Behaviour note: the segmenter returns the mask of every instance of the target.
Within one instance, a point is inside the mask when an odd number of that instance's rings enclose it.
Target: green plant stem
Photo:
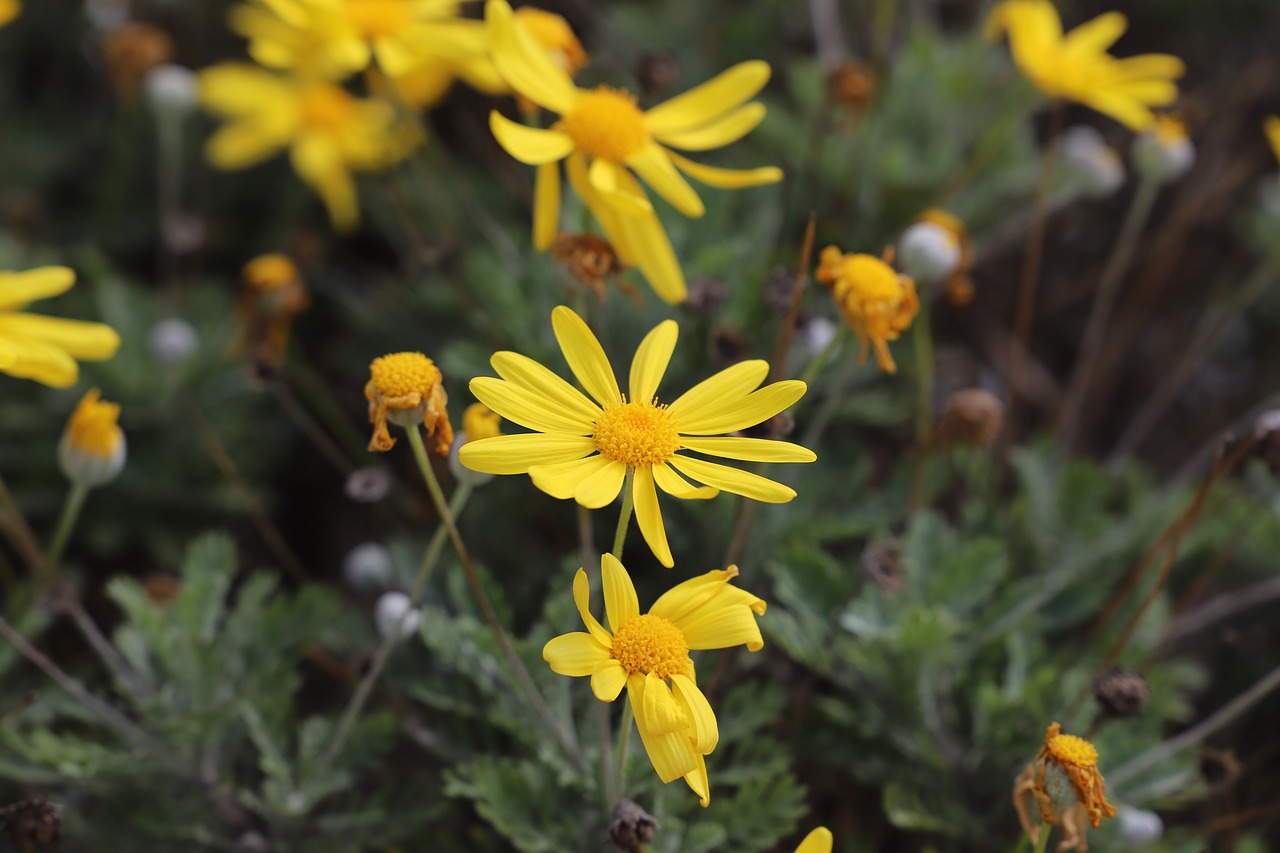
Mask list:
[[[79,483],[73,483],[64,502],[62,512],[50,544],[46,552],[47,569],[51,572],[56,571],[62,555],[74,529],[89,490],[89,486]]]
[[[824,347],[809,363],[798,378],[807,384],[811,384],[816,376],[842,344],[846,338],[842,327]]]
[[[424,479],[434,505],[447,531],[480,608],[521,690],[525,693],[530,705],[554,739],[568,760],[580,774],[586,775],[585,763],[580,751],[557,722],[533,681],[531,676],[516,652],[485,591],[458,530],[428,456],[419,429],[416,425],[407,429],[415,459]]]
[[[623,503],[615,533],[611,554],[621,562],[622,552],[634,507],[633,483],[635,470],[629,467],[624,477],[623,492]]]
[[[626,795],[626,765],[634,714],[630,701],[626,701],[623,705],[623,710],[620,720],[614,764],[616,771],[616,780],[615,787],[616,795],[619,800]]]
[[[920,310],[915,319],[913,329],[913,340],[916,365],[917,402],[915,432],[917,454],[913,464],[910,509],[912,514],[917,513],[923,505],[930,436],[933,420],[933,401],[935,382],[934,350],[930,316],[931,288],[927,285],[923,288]]]
[[[847,385],[857,364],[858,347],[850,345],[836,372],[829,381],[826,395],[801,443],[804,447],[814,447],[825,431],[842,399]]]
[[[324,753],[315,766],[311,775],[313,779],[321,777],[328,769],[344,744],[397,644],[400,640],[400,630],[412,611],[419,605],[443,547],[447,534],[445,524],[439,523],[423,553],[415,580],[409,594],[410,604],[377,649],[367,672],[357,686]],[[472,486],[464,482],[454,495],[449,507],[455,517],[463,511],[472,492]]]
[[[1049,823],[1042,821],[1037,842],[1035,847],[1033,853],[1044,853],[1047,849],[1052,827]]]
[[[1143,179],[1133,197],[1111,253],[1103,270],[1082,339],[1079,360],[1070,381],[1062,408],[1063,419],[1059,437],[1060,452],[1064,457],[1074,447],[1083,419],[1083,408],[1086,403],[1098,357],[1106,340],[1106,333],[1119,291],[1119,285],[1130,264],[1160,188],[1160,182],[1148,177]]]
[[[1199,743],[1232,722],[1280,686],[1280,667],[1276,667],[1212,715],[1197,725],[1143,753],[1107,775],[1113,788],[1120,786],[1177,754]]]

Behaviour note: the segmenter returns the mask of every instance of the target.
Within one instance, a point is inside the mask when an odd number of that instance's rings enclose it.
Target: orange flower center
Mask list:
[[[326,130],[339,130],[350,124],[358,107],[356,99],[340,87],[325,83],[319,83],[309,87],[304,91],[300,100],[300,123],[307,128]]]
[[[377,358],[370,365],[371,383],[375,391],[385,398],[404,398],[416,392],[424,398],[429,397],[432,392],[442,381],[441,373],[431,360],[418,352],[401,352]]]
[[[613,656],[629,674],[643,674],[652,673],[664,681],[669,680],[674,674],[687,674],[692,665],[687,642],[682,631],[671,620],[645,613],[626,620],[614,633],[612,651]]]
[[[1046,746],[1051,756],[1061,764],[1082,768],[1089,768],[1096,767],[1098,760],[1098,753],[1095,747],[1088,741],[1080,737],[1072,735],[1057,734],[1046,741]]]
[[[350,23],[358,29],[363,37],[370,39],[396,35],[408,28],[414,21],[413,11],[407,0],[348,0],[343,7],[343,14]]]
[[[605,409],[595,422],[594,441],[601,455],[632,467],[649,466],[667,461],[681,446],[677,425],[666,406],[659,406],[652,402],[623,402]]]
[[[101,401],[98,389],[91,389],[78,404],[67,424],[66,439],[70,445],[80,452],[90,456],[107,457],[116,451],[123,439],[123,434],[117,423],[121,407],[117,404]]]
[[[642,111],[636,105],[635,98],[625,91],[601,86],[593,90],[581,92],[576,103],[561,119],[558,126],[570,136],[579,151],[617,163],[622,162],[642,149],[649,141],[649,134]]]

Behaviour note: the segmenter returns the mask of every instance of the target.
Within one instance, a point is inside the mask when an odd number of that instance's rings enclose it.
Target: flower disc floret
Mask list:
[[[1046,740],[1046,748],[1053,759],[1060,763],[1082,768],[1096,767],[1098,762],[1098,753],[1096,749],[1089,741],[1074,735],[1058,734]]]
[[[577,149],[590,155],[620,164],[642,149],[650,139],[643,114],[637,106],[635,97],[625,91],[607,86],[582,92],[573,107],[562,117],[559,126],[573,141]]]
[[[318,83],[306,89],[299,100],[299,115],[301,125],[308,128],[332,131],[340,131],[356,120],[359,108],[356,99],[340,87],[325,83]]]
[[[648,402],[624,402],[605,409],[596,421],[593,437],[596,446],[604,456],[632,467],[647,466],[663,463],[670,459],[681,446],[678,428],[667,407]]]
[[[375,426],[369,447],[369,451],[384,452],[394,447],[395,441],[388,433],[388,421],[408,429],[416,429],[419,420],[425,428],[427,435],[435,438],[434,449],[437,454],[447,457],[453,438],[453,431],[448,419],[446,394],[441,373],[432,360],[418,352],[400,352],[376,358],[370,365],[370,378],[365,387],[365,395],[368,402],[370,422]]]
[[[121,405],[100,400],[100,392],[96,388],[90,390],[77,406],[67,425],[67,440],[76,450],[89,455],[108,456],[114,452],[125,439],[118,423]]]
[[[628,674],[652,674],[665,681],[669,681],[676,674],[688,675],[692,667],[687,640],[681,630],[668,619],[650,614],[642,614],[626,620],[614,633],[612,650],[614,657]]]
[[[415,393],[426,395],[441,382],[441,375],[439,370],[430,359],[418,352],[401,352],[376,358],[370,365],[371,382],[378,393],[385,397],[400,398]]]

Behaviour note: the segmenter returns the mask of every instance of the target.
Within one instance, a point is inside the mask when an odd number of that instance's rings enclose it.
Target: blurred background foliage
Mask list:
[[[367,454],[363,386],[371,357],[420,349],[442,365],[456,421],[493,350],[513,349],[558,367],[548,314],[566,300],[589,311],[616,366],[670,309],[643,288],[598,302],[528,242],[531,175],[499,149],[485,126],[492,101],[458,86],[426,119],[432,137],[413,163],[362,181],[363,228],[339,238],[282,157],[243,173],[215,173],[201,156],[211,119],[167,112],[111,87],[101,30],[123,15],[165,28],[180,64],[197,69],[244,51],[224,25],[226,2],[41,0],[0,35],[0,270],[66,263],[81,282],[56,311],[111,323],[124,341],[114,360],[85,367],[82,383],[121,403],[130,461],[118,482],[92,495],[62,570],[72,589],[38,589],[11,548],[0,549],[6,619],[117,714],[110,718],[53,685],[9,644],[0,644],[0,804],[41,796],[61,805],[69,850],[589,850],[608,837],[597,772],[580,773],[556,751],[518,694],[448,549],[427,593],[416,638],[399,646],[341,750],[326,756],[349,698],[381,641],[371,613],[382,590],[406,589],[436,520],[404,446],[377,460]],[[1275,168],[1258,127],[1280,108],[1279,8],[1270,0],[1127,0],[1122,54],[1167,50],[1188,61],[1182,110],[1199,153],[1191,174],[1162,190],[1128,275],[1072,459],[1056,439],[1058,393],[1074,362],[1094,284],[1137,183],[1087,198],[1060,177],[1049,227],[1031,358],[1049,393],[1032,393],[1006,472],[990,450],[961,447],[925,454],[913,438],[918,370],[907,335],[895,345],[897,376],[821,358],[836,312],[820,287],[805,296],[788,374],[812,370],[811,392],[795,407],[793,439],[816,449],[820,463],[779,474],[800,493],[794,503],[749,510],[733,500],[663,506],[680,573],[740,563],[743,585],[770,601],[762,653],[704,653],[699,665],[722,727],[707,811],[681,786],[662,787],[634,748],[627,793],[660,821],[651,851],[786,850],[821,822],[845,851],[994,851],[1018,844],[1009,788],[1053,720],[1097,743],[1115,803],[1160,813],[1166,831],[1145,850],[1259,852],[1280,847],[1280,693],[1224,721],[1215,714],[1275,674],[1280,510],[1275,443],[1266,436],[1222,473],[1212,463],[1228,432],[1235,450],[1280,389],[1280,299],[1268,291],[1245,312],[1226,312],[1232,292],[1277,244]],[[634,86],[648,105],[748,58],[772,63],[765,124],[715,163],[783,166],[784,183],[743,193],[707,192],[704,219],[663,218],[697,298],[675,312],[683,335],[663,391],[679,392],[730,361],[774,355],[807,216],[816,216],[818,244],[878,254],[927,206],[942,204],[965,220],[976,242],[973,304],[934,303],[938,409],[961,387],[1003,392],[1017,279],[1048,114],[1000,48],[981,38],[984,5],[970,0],[907,0],[886,29],[873,2],[835,3],[842,25],[817,43],[809,5],[796,2],[545,2],[574,25],[593,60],[578,82]],[[460,521],[499,612],[554,713],[574,724],[588,767],[596,768],[602,720],[586,686],[549,673],[541,644],[577,624],[568,588],[580,558],[576,513],[515,477],[479,486]],[[48,535],[66,492],[54,452],[64,416],[81,394],[3,378],[0,470],[37,533]],[[283,369],[263,371],[246,357],[238,300],[240,266],[266,251],[287,251],[299,262],[313,305],[297,319]],[[1224,332],[1143,439],[1117,454],[1118,443],[1203,319],[1223,316]],[[1093,699],[1095,675],[1117,664],[1142,674],[1151,694],[1139,714],[1119,719]],[[864,58],[877,76],[872,97],[856,107],[831,101],[821,50]],[[114,671],[92,654],[58,600],[78,595],[119,656]],[[646,602],[671,583],[634,538],[628,561]],[[388,548],[391,569],[361,583],[348,555],[369,541]],[[177,359],[156,328],[173,317],[195,329],[194,351]],[[1122,816],[1089,837],[1102,853],[1135,848]],[[1131,135],[1101,117],[1070,107],[1067,122],[1093,124],[1123,153]],[[1092,0],[1060,5],[1073,24],[1109,7]],[[385,500],[351,498],[380,477],[390,484]],[[592,533],[598,545],[613,531],[609,512]]]

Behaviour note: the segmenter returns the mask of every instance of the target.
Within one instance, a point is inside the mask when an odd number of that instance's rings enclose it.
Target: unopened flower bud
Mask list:
[[[117,423],[120,409],[119,405],[100,401],[100,392],[95,388],[86,393],[71,416],[59,445],[59,461],[62,471],[73,484],[91,487],[103,485],[115,479],[123,469],[127,455],[125,436]]]
[[[200,344],[199,335],[191,324],[181,318],[171,317],[160,321],[153,325],[148,336],[149,347],[154,358],[159,362],[165,364],[177,364],[185,361],[195,354]]]
[[[375,622],[380,635],[386,640],[394,636],[399,640],[408,639],[417,631],[421,615],[419,610],[412,607],[409,597],[401,592],[393,591],[382,594],[375,607]]]
[[[492,480],[494,475],[472,470],[461,464],[459,454],[460,448],[469,441],[495,437],[501,434],[500,426],[501,417],[482,403],[474,403],[465,410],[462,419],[462,428],[456,435],[451,446],[448,461],[450,472],[457,483],[469,483],[473,487],[483,485]]]
[[[826,76],[826,94],[830,104],[842,106],[854,112],[858,112],[865,108],[875,94],[876,88],[876,78],[867,66],[858,60],[848,59],[832,69]]]
[[[394,572],[394,567],[392,557],[388,549],[378,543],[366,542],[355,547],[347,555],[343,563],[343,576],[347,583],[355,589],[363,590],[384,588],[391,582]]]
[[[653,841],[657,826],[657,820],[634,801],[623,798],[615,807],[609,829],[609,836],[614,845],[626,853],[642,853],[645,845]]]
[[[1123,718],[1136,716],[1141,713],[1149,696],[1149,688],[1142,676],[1135,672],[1117,667],[1100,673],[1094,680],[1093,685],[1095,698],[1105,713],[1112,717]]]
[[[921,221],[908,227],[899,241],[897,255],[899,263],[904,272],[919,282],[932,283],[945,278],[956,268],[961,258],[961,248],[955,237],[948,230],[933,222]]]
[[[1081,194],[1090,197],[1103,197],[1112,193],[1124,184],[1125,176],[1124,166],[1117,152],[1107,145],[1098,131],[1090,126],[1073,126],[1062,133],[1059,143],[1062,166],[1069,183]]]
[[[1159,840],[1162,836],[1164,824],[1161,818],[1156,812],[1119,805],[1117,814],[1120,834],[1127,844],[1138,846],[1145,846]]]
[[[149,70],[143,80],[143,87],[151,107],[158,111],[172,111],[178,114],[184,114],[192,110],[197,102],[197,83],[195,74],[190,69],[171,63],[163,63]]]
[[[1136,138],[1133,151],[1135,165],[1141,174],[1148,179],[1161,183],[1175,180],[1185,174],[1195,162],[1195,149],[1182,122],[1172,116],[1162,115],[1157,118],[1153,126]]]
[[[1004,404],[990,392],[977,388],[956,391],[948,400],[934,427],[931,441],[934,446],[941,447],[963,446],[986,447],[994,443],[1000,433],[1003,424]]]

